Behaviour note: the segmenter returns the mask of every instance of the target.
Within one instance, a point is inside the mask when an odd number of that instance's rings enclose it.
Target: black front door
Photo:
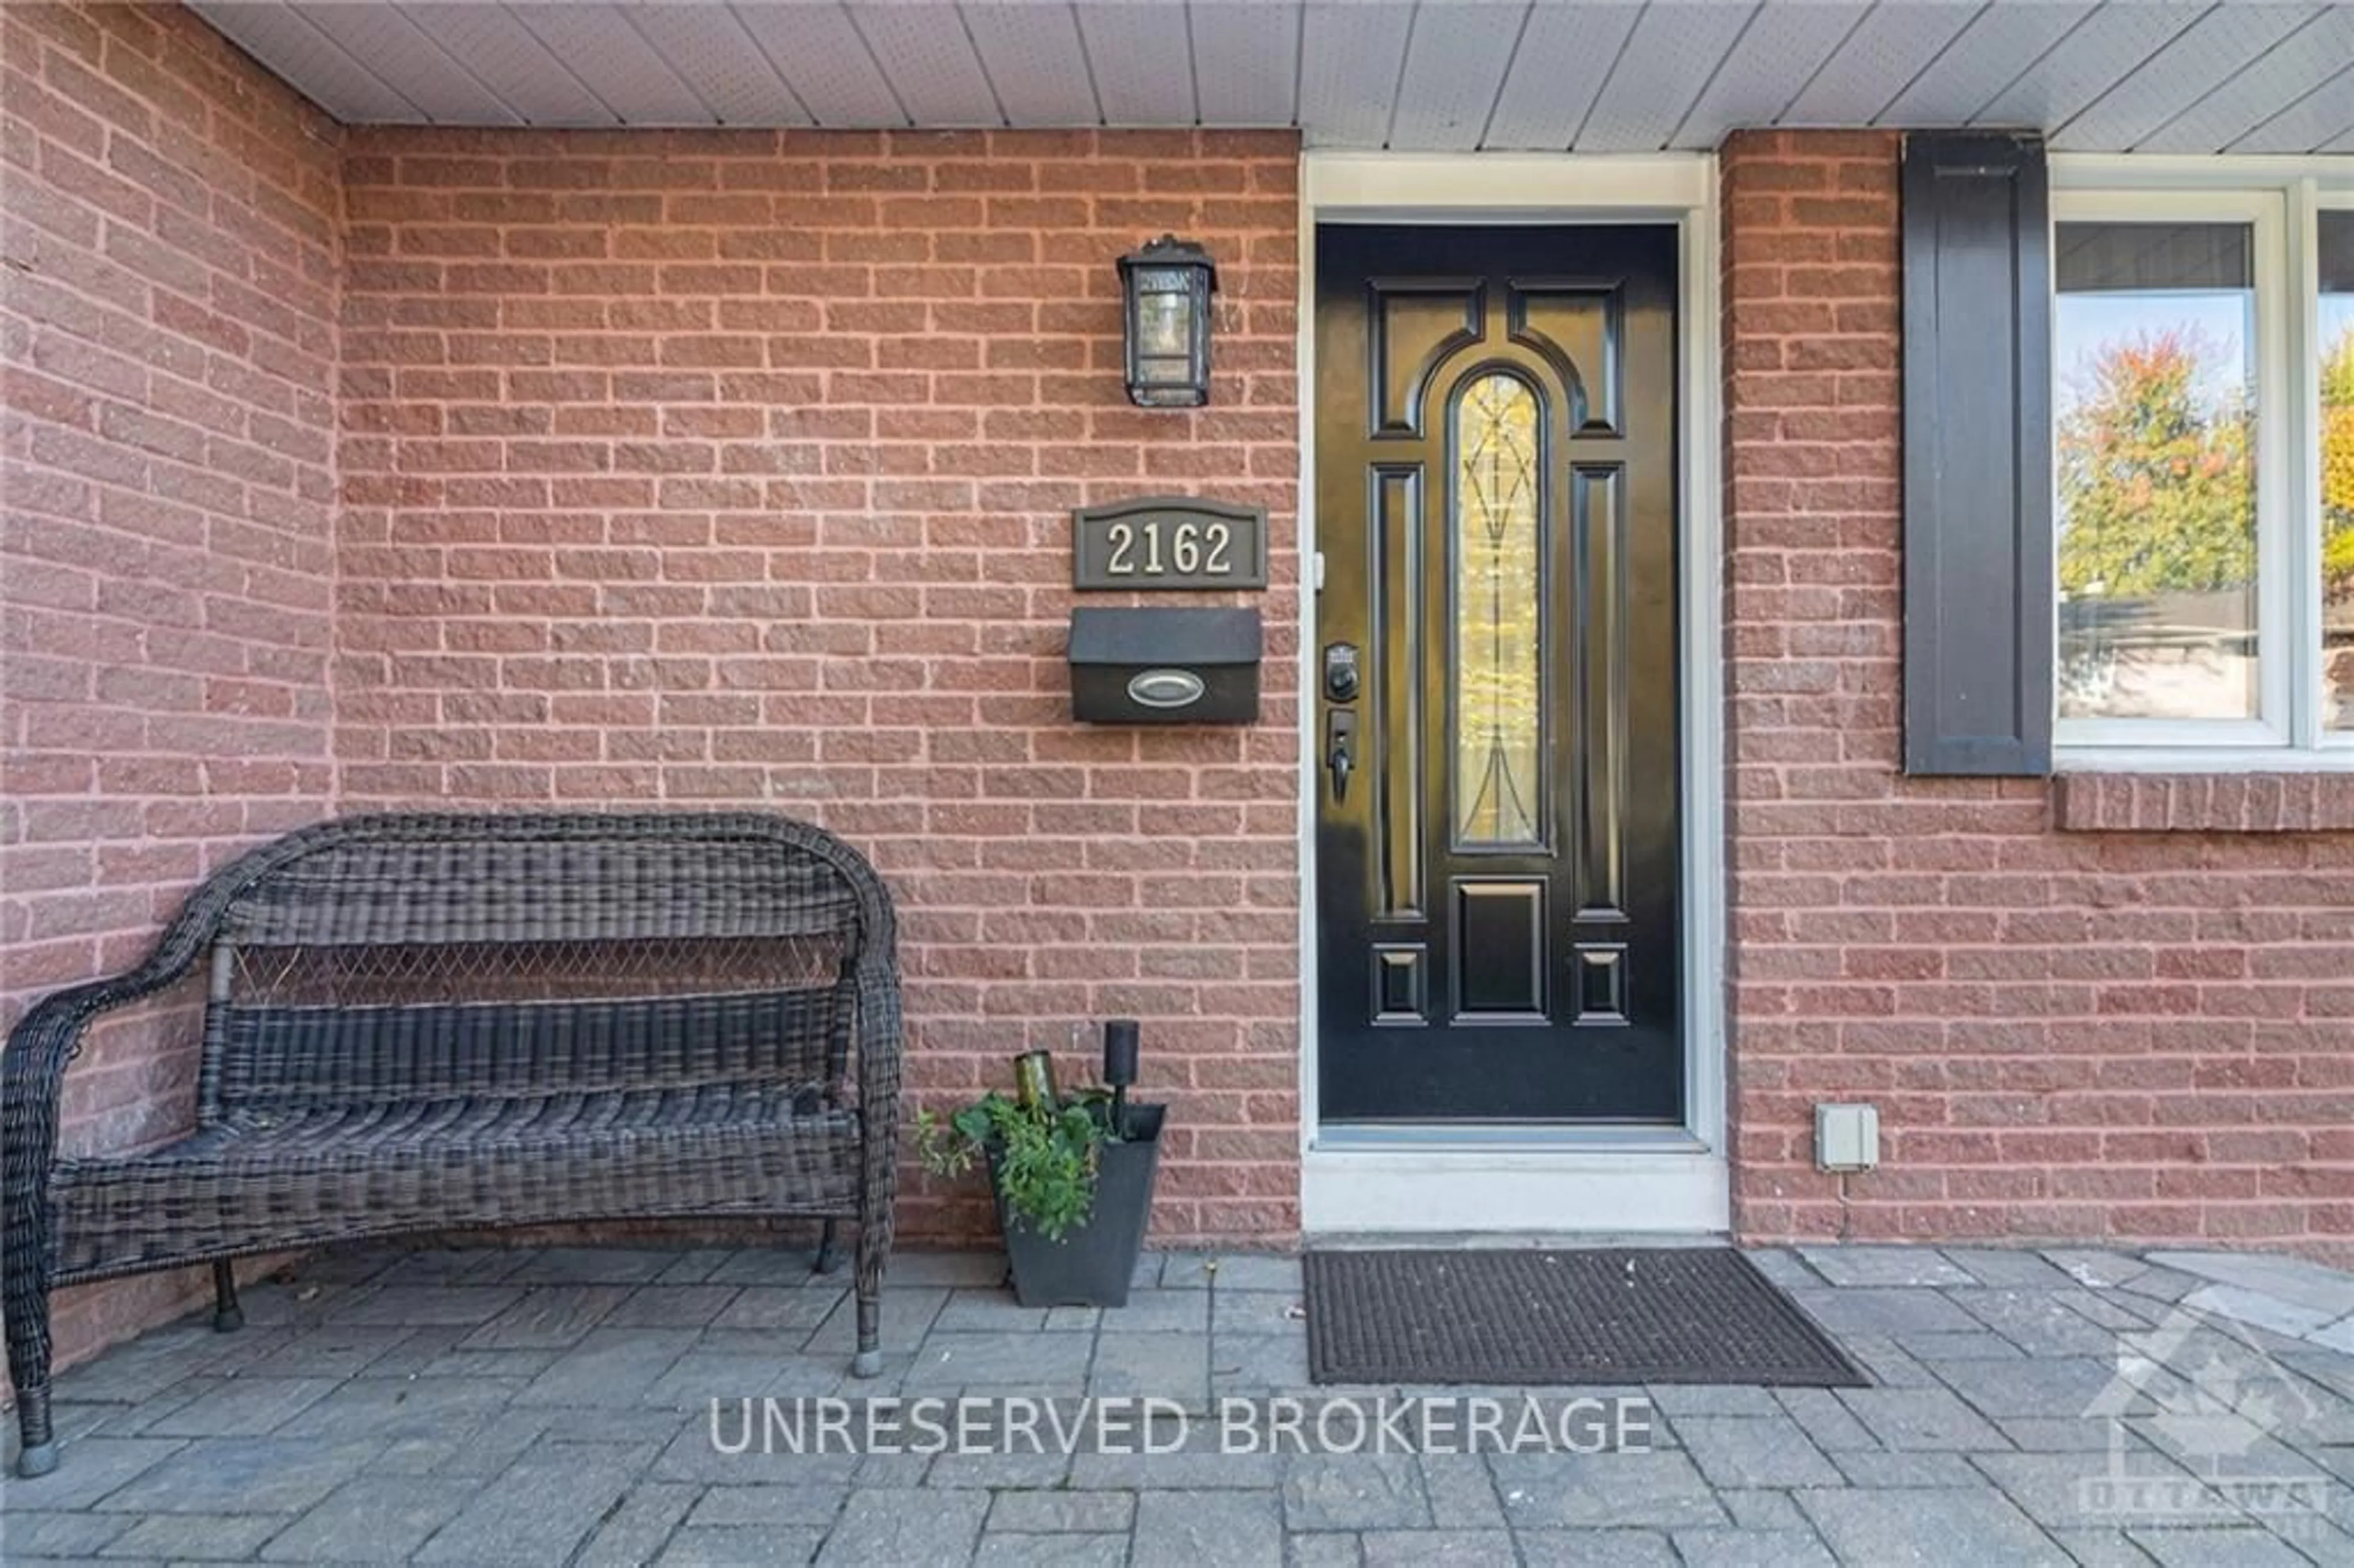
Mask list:
[[[1677,641],[1676,232],[1666,227],[1464,228],[1326,226],[1317,233],[1316,512],[1323,567],[1315,646],[1320,1119],[1333,1122],[1677,1122],[1682,1118]]]

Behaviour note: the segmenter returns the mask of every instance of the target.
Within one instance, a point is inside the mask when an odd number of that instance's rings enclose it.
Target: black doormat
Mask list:
[[[1738,1252],[1727,1247],[1572,1250],[1323,1250],[1306,1254],[1305,1278],[1311,1380],[1317,1383],[1481,1383],[1504,1385],[1696,1383],[1861,1387],[1872,1382],[1808,1317]]]

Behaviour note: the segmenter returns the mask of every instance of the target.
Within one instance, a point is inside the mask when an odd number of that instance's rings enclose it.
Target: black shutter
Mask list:
[[[2048,187],[2041,142],[2011,134],[1916,133],[1907,137],[1903,162],[1903,393],[1904,769],[1910,775],[2041,776],[2051,771],[2053,623]]]

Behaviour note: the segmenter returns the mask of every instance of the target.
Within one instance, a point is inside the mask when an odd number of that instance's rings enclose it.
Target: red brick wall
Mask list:
[[[201,872],[254,838],[324,814],[331,782],[327,671],[331,608],[338,129],[178,7],[10,5],[0,8],[0,354],[5,355],[5,513],[0,541],[0,1030],[39,991],[130,966]],[[64,1136],[70,1147],[125,1147],[170,1132],[192,1104],[191,1018],[185,1005],[96,1031],[69,1080]],[[58,1330],[68,1355],[185,1300],[189,1277],[172,1274],[62,1299]]]
[[[1013,1052],[1066,1043],[1072,1021],[1130,1013],[1146,1019],[1147,1083],[1176,1102],[1155,1236],[1279,1241],[1296,1229],[1296,143],[1284,133],[446,133],[353,131],[348,146],[336,747],[339,802],[762,804],[822,821],[870,852],[901,901],[914,1086],[934,1101],[1005,1081]],[[1263,720],[1250,729],[1084,730],[1067,719],[1068,509],[1115,497],[1174,490],[1267,505],[1273,536],[1267,676]],[[1135,410],[1121,393],[1115,257],[1166,229],[1206,242],[1221,266],[1214,398],[1201,413]],[[916,1184],[902,1211],[913,1236],[970,1234],[989,1224],[976,1193]]]
[[[1829,133],[1741,133],[1724,148],[1726,510],[1737,1221],[1745,1236],[2203,1238],[2354,1256],[2354,833],[2057,832],[2050,785],[2037,781],[1906,780],[1898,776],[1901,619],[1896,137]],[[1870,1099],[1882,1108],[1883,1169],[1842,1180],[1812,1170],[1811,1107],[1826,1099]],[[2232,821],[2284,821],[2233,807]],[[2089,806],[2070,821],[2110,821]]]

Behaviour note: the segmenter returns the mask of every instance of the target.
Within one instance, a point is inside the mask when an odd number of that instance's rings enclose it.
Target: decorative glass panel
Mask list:
[[[1506,374],[1487,374],[1469,383],[1457,401],[1452,435],[1456,466],[1451,524],[1455,613],[1454,685],[1456,835],[1460,843],[1528,843],[1537,842],[1541,745],[1541,484],[1537,399],[1529,385]]]
[[[2257,562],[2254,450],[2254,302],[2252,231],[2243,223],[2062,223],[2057,237],[2054,348],[2057,371],[2061,716],[2064,719],[2242,720],[2258,715]]]
[[[2332,730],[2354,732],[2354,211],[2329,211],[2319,214],[2319,352],[2321,369],[2321,513],[2323,581],[2323,725]]]

